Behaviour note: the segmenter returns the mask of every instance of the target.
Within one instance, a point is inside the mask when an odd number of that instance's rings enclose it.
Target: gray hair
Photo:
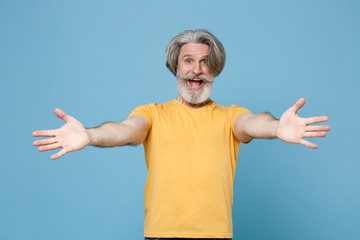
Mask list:
[[[199,29],[195,30],[187,30],[175,36],[169,43],[166,49],[167,60],[166,65],[169,70],[176,76],[177,72],[178,57],[179,57],[181,47],[185,44],[190,43],[200,43],[205,44],[209,46],[208,61],[209,68],[214,77],[218,76],[224,68],[226,56],[225,50],[223,46],[219,40],[212,34],[208,31],[204,29]]]

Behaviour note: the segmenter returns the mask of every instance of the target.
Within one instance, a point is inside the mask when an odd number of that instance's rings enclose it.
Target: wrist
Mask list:
[[[273,138],[278,138],[278,134],[279,120],[277,120],[277,119],[273,121],[273,125],[272,130],[273,128],[273,132],[272,135],[273,133]]]
[[[88,136],[89,141],[88,145],[97,145],[95,144],[95,140],[94,137],[95,139],[94,129],[92,128],[86,128],[86,132]]]

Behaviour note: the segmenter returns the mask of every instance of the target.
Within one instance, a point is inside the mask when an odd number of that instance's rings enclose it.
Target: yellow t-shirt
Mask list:
[[[145,151],[145,157],[148,170],[148,175],[144,193],[145,201],[145,212],[144,233],[145,237],[168,238],[233,238],[232,220],[233,184],[240,143],[233,134],[233,122],[240,114],[251,113],[247,109],[236,106],[224,107],[212,101],[200,109],[192,109],[176,100],[161,104],[154,103],[136,108],[129,116],[140,115],[146,118],[149,123],[149,133],[143,144]]]

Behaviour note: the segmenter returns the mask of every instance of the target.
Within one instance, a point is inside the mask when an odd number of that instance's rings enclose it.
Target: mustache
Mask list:
[[[213,79],[209,79],[204,75],[186,74],[188,75],[186,75],[181,77],[181,79],[186,81],[194,79],[199,79],[205,82],[205,83],[209,83],[213,82]]]

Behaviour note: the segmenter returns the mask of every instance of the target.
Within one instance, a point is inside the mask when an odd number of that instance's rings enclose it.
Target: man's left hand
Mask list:
[[[330,131],[330,127],[327,125],[314,125],[308,126],[311,124],[328,121],[328,116],[319,116],[307,118],[302,118],[297,115],[298,110],[304,106],[305,102],[305,98],[301,98],[281,116],[277,129],[276,133],[278,138],[286,142],[300,144],[310,148],[314,149],[318,148],[318,145],[308,141],[303,138],[326,137],[326,131]]]

